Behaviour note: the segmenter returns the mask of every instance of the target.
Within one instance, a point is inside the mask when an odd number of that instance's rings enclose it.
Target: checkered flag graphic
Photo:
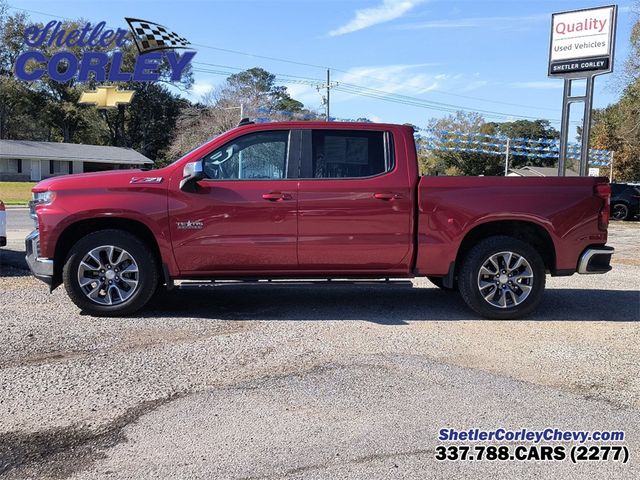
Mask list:
[[[157,50],[180,48],[185,48],[191,43],[183,37],[161,25],[144,20],[131,18],[125,18],[131,29],[135,43],[140,53],[144,53]]]

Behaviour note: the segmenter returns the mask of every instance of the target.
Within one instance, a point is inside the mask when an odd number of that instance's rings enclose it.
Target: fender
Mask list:
[[[165,213],[156,217],[133,210],[127,209],[104,208],[84,210],[76,213],[70,213],[66,211],[61,215],[57,215],[47,207],[42,207],[42,212],[47,215],[39,215],[41,236],[41,251],[43,256],[53,259],[61,246],[66,252],[72,244],[59,246],[58,241],[68,229],[85,222],[95,225],[101,224],[106,226],[110,223],[115,223],[119,220],[132,221],[142,225],[147,228],[156,241],[162,262],[167,266],[170,276],[177,276],[179,273],[171,245],[168,221]],[[46,219],[43,223],[42,219]]]

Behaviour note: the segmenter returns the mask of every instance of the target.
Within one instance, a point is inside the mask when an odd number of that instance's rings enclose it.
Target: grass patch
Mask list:
[[[26,205],[31,198],[31,189],[37,182],[0,182],[0,198],[4,203],[6,205]]]

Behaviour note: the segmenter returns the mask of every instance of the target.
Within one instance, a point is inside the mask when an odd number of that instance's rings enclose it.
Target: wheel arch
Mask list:
[[[553,273],[556,268],[556,252],[554,243],[547,229],[538,223],[524,220],[492,220],[477,225],[466,234],[461,242],[456,256],[455,265],[459,267],[467,253],[473,246],[483,239],[493,236],[501,235],[513,237],[529,244],[539,252],[544,262],[547,271]]]
[[[112,218],[96,218],[80,220],[69,225],[64,229],[57,239],[54,256],[54,274],[53,278],[52,289],[56,287],[62,283],[62,272],[65,260],[69,252],[75,243],[81,238],[90,233],[102,230],[112,229],[125,231],[137,237],[150,247],[153,254],[159,266],[163,265],[162,257],[158,243],[150,228],[142,222],[128,218],[118,217]]]

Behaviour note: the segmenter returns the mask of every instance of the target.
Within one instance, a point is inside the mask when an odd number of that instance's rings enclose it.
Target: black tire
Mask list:
[[[474,311],[485,318],[501,320],[522,318],[533,312],[541,302],[545,286],[546,275],[545,266],[541,256],[530,244],[508,236],[494,236],[482,240],[467,253],[463,260],[458,276],[458,286],[465,303]],[[525,297],[519,283],[511,287],[511,281],[506,277],[495,278],[496,286],[482,287],[485,294],[495,292],[497,296],[492,296],[491,300],[486,300],[479,285],[481,269],[493,255],[500,255],[501,252],[509,252],[521,257],[527,262],[532,276],[531,280],[525,279],[515,281],[531,282],[530,290]],[[501,300],[505,297],[505,307],[494,306],[490,301],[498,302],[497,298]],[[514,298],[520,300],[520,296],[523,298],[519,304],[514,304]],[[488,278],[493,282],[493,273]],[[502,271],[508,274],[509,268]],[[522,273],[516,271],[515,275]],[[527,287],[528,282],[522,286]],[[500,283],[504,281],[509,284]],[[522,294],[518,295],[517,290]]]
[[[622,202],[618,202],[613,204],[611,208],[611,218],[617,220],[621,220],[625,221],[630,219],[630,210],[628,205]]]
[[[153,253],[144,242],[134,235],[122,230],[109,229],[91,233],[80,239],[71,249],[65,261],[63,272],[63,283],[70,298],[82,311],[97,316],[111,317],[118,316],[126,316],[135,312],[147,304],[156,291],[159,283],[159,270],[158,263]],[[82,288],[79,280],[80,264],[84,257],[94,249],[107,245],[115,247],[126,251],[135,262],[137,266],[136,280],[137,284],[128,298],[120,303],[113,305],[99,304],[89,298]],[[101,283],[97,278],[95,283]],[[123,273],[119,274],[124,277]]]
[[[443,281],[443,277],[439,277],[427,276],[427,279],[434,285],[440,289],[444,291],[450,292],[454,292],[458,291],[458,289],[457,282],[454,282],[454,287],[452,288],[444,286]]]

